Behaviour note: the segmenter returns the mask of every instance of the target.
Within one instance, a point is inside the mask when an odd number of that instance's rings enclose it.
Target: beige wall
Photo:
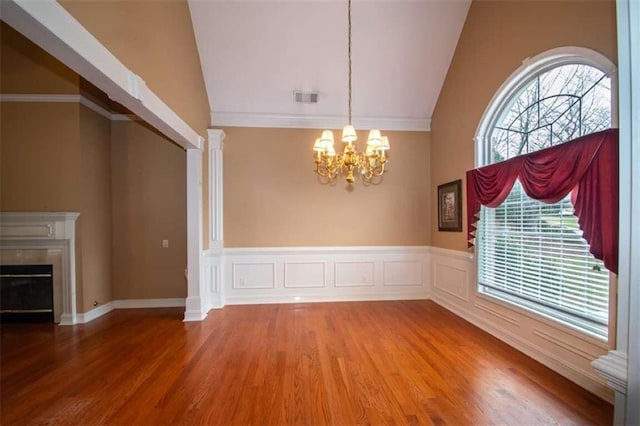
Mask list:
[[[206,131],[210,123],[210,110],[187,0],[141,1],[124,1],[100,0],[96,1],[62,0],[61,5],[72,15],[126,66],[144,79],[148,87],[153,91],[199,134],[206,139]],[[209,221],[208,202],[208,164],[205,157],[203,164],[203,237],[204,245],[208,244]]]
[[[111,224],[111,175],[110,152],[110,121],[85,107],[81,105],[80,110],[81,179],[81,205],[80,228],[81,232],[80,251],[82,258],[82,310],[86,312],[93,309],[94,300],[101,304],[113,300],[111,275],[112,271],[111,252],[112,229]]]
[[[78,86],[79,80],[78,75],[65,66],[56,59],[25,38],[4,22],[0,22],[0,38],[2,45],[0,52],[0,92],[15,94],[21,93],[56,94],[77,94],[79,90]]]
[[[186,283],[184,275],[186,264],[186,152],[142,123],[117,121],[112,123],[111,157],[112,175],[113,237],[113,290],[115,299],[173,298],[186,297]],[[161,242],[169,239],[169,248],[163,248]]]
[[[1,174],[1,207],[3,211],[81,211],[80,186],[80,141],[78,120],[79,104],[73,103],[13,103],[1,102],[0,106],[1,110],[0,136]]]
[[[382,184],[378,186],[366,186],[358,179],[350,191],[344,179],[340,178],[335,186],[321,185],[314,172],[313,141],[319,136],[320,130],[247,128],[226,128],[224,147],[224,238],[226,247],[292,246],[422,245],[429,245],[429,134],[425,132],[388,132],[391,148],[387,173]]]
[[[0,137],[0,148],[1,184],[0,205],[1,211],[49,211],[80,212],[76,227],[76,242],[77,246],[76,273],[77,304],[79,312],[86,312],[93,308],[93,300],[103,303],[111,301],[111,219],[109,141],[109,121],[101,117],[77,103],[22,103],[4,102],[0,104],[2,117]]]
[[[0,138],[0,210],[5,211],[76,211],[81,213],[77,223],[77,303],[79,313],[92,310],[94,301],[104,304],[115,298],[144,298],[185,297],[186,287],[183,272],[186,265],[185,152],[154,132],[134,123],[114,123],[114,153],[121,155],[112,162],[112,122],[77,103],[26,103],[2,102],[1,106]],[[79,77],[55,59],[3,24],[0,74],[3,93],[74,94],[81,92]],[[170,239],[170,248],[158,250],[162,239]],[[117,250],[112,250],[112,240],[118,243]],[[112,206],[120,208],[112,216]],[[113,281],[114,274],[123,281]]]
[[[59,3],[72,15],[127,67],[140,76],[152,90],[197,132],[204,137],[209,124],[209,107],[187,1],[183,0],[149,1],[121,1],[101,0],[93,1],[64,0]]]
[[[588,47],[603,54],[616,63],[616,29],[615,4],[612,0],[597,1],[474,1],[471,6],[454,56],[432,118],[431,139],[432,222],[431,220],[432,245],[451,249],[466,250],[466,232],[458,233],[437,232],[436,187],[440,184],[457,179],[464,179],[465,172],[474,167],[474,145],[473,138],[481,117],[493,96],[501,85],[521,64],[523,60],[553,48],[564,46]]]

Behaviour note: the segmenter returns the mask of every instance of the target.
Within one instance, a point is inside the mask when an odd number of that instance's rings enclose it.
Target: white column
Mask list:
[[[617,0],[617,5],[619,115],[620,138],[619,142],[620,156],[619,172],[620,182],[619,267],[617,305],[617,335],[616,350],[594,361],[592,365],[607,381],[615,391],[615,406],[614,425],[640,424],[640,341],[640,265],[637,261],[640,257],[640,28],[637,24],[640,20],[640,3],[636,0]]]
[[[209,249],[221,250],[223,246],[223,148],[223,142],[225,135],[224,130],[214,129],[208,129],[208,139],[209,155],[208,159],[209,175],[209,210],[210,218]]]
[[[223,142],[225,135],[224,130],[214,129],[208,129],[208,138],[209,198],[209,246],[204,273],[208,282],[209,308],[220,308],[224,306],[223,288],[222,284],[223,250],[224,245],[223,238]]]
[[[205,318],[208,310],[208,304],[203,297],[204,293],[202,288],[205,284],[201,276],[202,236],[203,236],[202,213],[202,151],[198,149],[187,149],[187,267],[186,271],[187,285],[187,293],[184,321],[200,321]]]

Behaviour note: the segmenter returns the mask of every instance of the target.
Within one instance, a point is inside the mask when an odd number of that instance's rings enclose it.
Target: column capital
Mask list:
[[[223,141],[226,135],[222,129],[207,129],[208,137],[208,142],[209,150],[223,150]]]

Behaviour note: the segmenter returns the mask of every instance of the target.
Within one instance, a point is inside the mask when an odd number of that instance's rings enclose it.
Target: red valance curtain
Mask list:
[[[467,220],[469,247],[472,247],[481,205],[494,208],[500,205],[507,198],[517,178],[529,197],[551,204],[559,201],[571,192],[572,201],[579,225],[594,257],[603,261],[607,269],[615,273],[618,273],[618,129],[610,129],[581,137],[574,140],[539,151],[473,170],[467,172]]]

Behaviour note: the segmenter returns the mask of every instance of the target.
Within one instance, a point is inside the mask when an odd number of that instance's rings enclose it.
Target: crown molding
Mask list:
[[[56,94],[0,94],[0,102],[40,103],[79,103],[111,121],[141,121],[140,118],[133,114],[118,114],[112,113],[102,106],[82,95]]]
[[[211,111],[211,125],[219,127],[253,127],[286,128],[333,129],[341,129],[345,124],[347,119],[343,116],[318,116],[287,114],[272,114]],[[391,131],[430,131],[431,118],[403,118],[369,117],[355,116],[353,120],[354,127],[363,129],[376,128]]]
[[[89,99],[81,95],[80,96],[79,103],[88,108],[107,119],[113,120],[113,114],[109,111],[100,105]]]

